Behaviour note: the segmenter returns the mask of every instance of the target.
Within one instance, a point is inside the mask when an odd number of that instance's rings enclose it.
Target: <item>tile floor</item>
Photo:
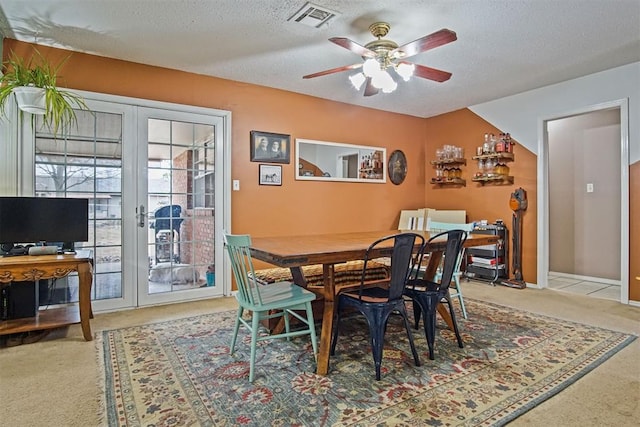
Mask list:
[[[620,286],[567,277],[563,277],[550,274],[548,278],[548,285],[549,289],[564,292],[579,294],[599,298],[620,301]]]

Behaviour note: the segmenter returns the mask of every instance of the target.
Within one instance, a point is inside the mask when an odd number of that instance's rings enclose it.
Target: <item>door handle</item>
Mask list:
[[[145,209],[144,205],[140,205],[138,211],[138,225],[140,228],[144,228],[145,226]]]

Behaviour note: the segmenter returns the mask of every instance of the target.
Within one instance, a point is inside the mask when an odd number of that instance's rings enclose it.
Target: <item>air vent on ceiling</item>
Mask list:
[[[332,19],[340,15],[339,13],[317,5],[307,2],[300,10],[289,19],[289,21],[299,22],[308,26],[318,28],[328,25]]]

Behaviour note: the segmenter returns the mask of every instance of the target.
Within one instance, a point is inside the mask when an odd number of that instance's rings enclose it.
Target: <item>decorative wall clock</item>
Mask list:
[[[406,176],[407,172],[407,162],[406,157],[401,150],[396,150],[391,153],[389,158],[388,167],[388,171],[389,177],[392,183],[397,185],[401,184],[404,180]]]

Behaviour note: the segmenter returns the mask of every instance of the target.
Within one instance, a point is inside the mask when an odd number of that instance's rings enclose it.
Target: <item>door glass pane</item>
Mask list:
[[[71,126],[67,132],[54,136],[42,122],[42,116],[36,116],[36,133],[35,188],[36,196],[45,197],[89,198],[89,242],[76,242],[76,249],[89,249],[93,251],[94,261],[94,279],[92,289],[92,299],[121,298],[123,294],[122,281],[122,217],[121,213],[122,191],[122,116],[118,114],[84,110],[76,112],[78,126]],[[40,286],[40,299],[43,304],[51,304],[78,301],[77,275],[72,275],[67,279],[59,279],[48,286],[47,295],[43,295],[43,286]]]
[[[149,229],[147,235],[147,250],[149,261],[149,277],[148,294],[188,290],[206,286],[214,270],[214,211],[213,206],[214,184],[214,126],[170,120],[148,119],[148,175],[147,180],[149,216]]]

